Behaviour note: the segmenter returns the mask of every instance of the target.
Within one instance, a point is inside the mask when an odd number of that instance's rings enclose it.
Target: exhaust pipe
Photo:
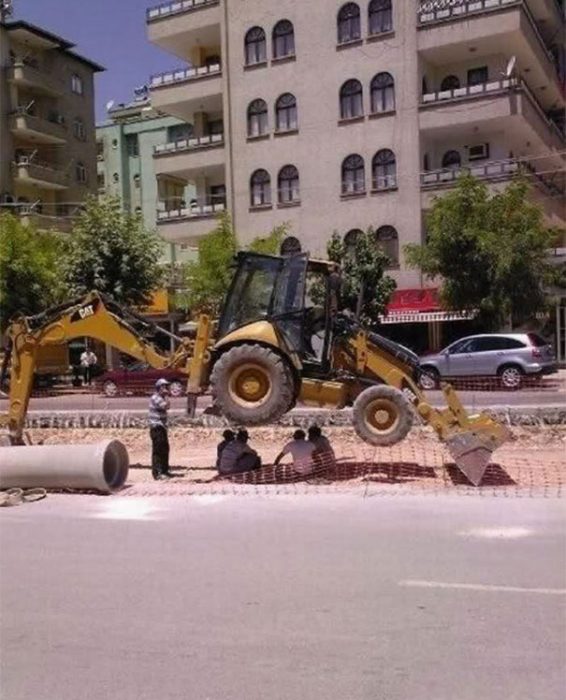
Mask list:
[[[126,447],[117,439],[93,444],[71,445],[49,445],[0,447],[0,490],[16,487],[23,488],[69,489],[92,490],[108,494],[122,487],[127,479],[129,467],[129,458]]]

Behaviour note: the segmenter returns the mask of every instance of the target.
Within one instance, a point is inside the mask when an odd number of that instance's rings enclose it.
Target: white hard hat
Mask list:
[[[164,386],[169,386],[170,384],[170,382],[164,378],[161,378],[157,380],[155,384],[156,389],[158,389]]]

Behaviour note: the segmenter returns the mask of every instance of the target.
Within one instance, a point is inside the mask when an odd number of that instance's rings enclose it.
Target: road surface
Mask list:
[[[405,495],[364,498],[358,495],[159,497],[148,498],[51,495],[42,502],[1,509],[0,547],[1,697],[11,700],[284,700],[503,700],[563,700],[566,669],[566,514],[561,501],[548,499]]]

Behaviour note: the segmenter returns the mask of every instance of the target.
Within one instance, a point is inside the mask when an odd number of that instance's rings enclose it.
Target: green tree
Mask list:
[[[379,316],[385,313],[388,302],[396,286],[396,282],[385,273],[390,263],[389,258],[377,244],[374,229],[370,228],[356,236],[355,241],[352,245],[347,245],[338,233],[334,233],[327,246],[327,258],[341,265],[342,273],[342,307],[352,312],[365,327],[372,328],[379,325]]]
[[[11,317],[19,312],[29,315],[35,314],[64,299],[67,291],[62,281],[61,262],[64,255],[64,240],[60,235],[50,232],[39,231],[31,225],[23,225],[18,218],[8,213],[0,213],[0,330],[4,331]]]
[[[91,197],[75,225],[69,240],[69,251],[65,266],[66,279],[72,294],[82,295],[93,289],[109,295],[116,301],[128,305],[143,305],[149,302],[152,292],[158,288],[163,281],[163,270],[159,263],[163,245],[156,233],[145,229],[141,216],[123,212],[118,198],[108,198],[100,202]]]
[[[429,279],[442,278],[441,297],[444,307],[453,310],[479,310],[478,320],[485,329],[497,329],[510,321],[521,322],[545,308],[545,282],[549,276],[548,248],[557,233],[544,225],[542,209],[528,199],[529,185],[522,179],[515,180],[502,192],[490,193],[486,185],[468,174],[460,177],[454,190],[434,201],[426,221],[427,243],[421,246],[413,244],[404,247],[408,265],[420,269]]]
[[[192,314],[206,313],[217,319],[230,284],[233,273],[232,263],[238,249],[237,240],[229,214],[225,213],[218,220],[216,228],[200,240],[198,246],[198,257],[196,261],[187,263],[184,274],[187,291],[178,295],[178,303],[191,310]],[[276,227],[265,237],[256,237],[246,249],[255,252],[265,254],[276,254],[288,228],[287,224]]]

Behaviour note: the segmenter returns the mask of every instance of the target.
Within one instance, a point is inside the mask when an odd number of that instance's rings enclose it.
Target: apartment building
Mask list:
[[[71,42],[24,21],[1,21],[0,26],[0,64],[2,68],[0,86],[0,204],[19,215],[26,221],[32,220],[40,227],[68,231],[78,208],[88,194],[96,194],[96,157],[94,103],[94,74],[104,69],[97,64],[75,53]]]
[[[153,109],[146,91],[141,89],[135,99],[128,103],[112,104],[108,110],[108,119],[96,127],[98,192],[100,197],[108,195],[119,197],[125,210],[142,214],[146,229],[156,228],[156,209],[158,201],[163,209],[170,210],[187,206],[194,197],[195,187],[169,173],[166,179],[156,178],[156,166],[161,156],[167,154],[167,144],[187,142],[192,138],[192,126],[176,118],[160,114]],[[163,262],[173,264],[187,260],[194,249],[183,243],[177,245],[167,241],[163,255]]]
[[[172,145],[158,167],[164,178],[173,175],[195,184],[197,201],[190,207],[161,210],[157,224],[165,239],[194,245],[210,227],[210,219],[227,205],[239,236],[245,240],[263,234],[277,224],[288,221],[304,249],[321,255],[333,230],[350,237],[370,226],[391,259],[390,271],[400,287],[388,321],[427,320],[435,344],[440,341],[436,322],[445,319],[417,271],[406,268],[402,245],[424,241],[423,215],[435,195],[444,193],[464,167],[496,189],[504,186],[518,169],[526,173],[533,185],[533,196],[543,205],[548,222],[565,229],[566,221],[564,198],[564,3],[557,0],[461,0],[421,2],[386,0],[295,2],[291,0],[178,0],[147,9],[148,39],[177,57],[179,68],[150,77],[151,100],[156,109],[194,123],[193,144]]]

